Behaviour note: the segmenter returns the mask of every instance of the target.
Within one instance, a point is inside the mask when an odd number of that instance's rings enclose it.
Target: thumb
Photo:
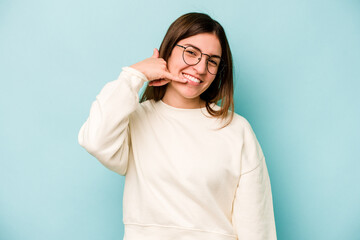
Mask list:
[[[157,48],[154,48],[153,55],[150,57],[155,58],[159,58],[159,52]]]

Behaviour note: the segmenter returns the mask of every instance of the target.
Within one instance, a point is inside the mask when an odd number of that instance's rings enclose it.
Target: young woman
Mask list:
[[[170,27],[159,49],[154,50],[153,56],[129,67],[124,67],[117,81],[107,83],[91,106],[90,116],[79,131],[79,143],[109,169],[125,176],[123,211],[125,230],[124,240],[197,240],[276,239],[276,235],[270,182],[264,156],[250,125],[244,118],[233,112],[233,88],[232,57],[225,33],[221,25],[206,14],[190,13],[179,17]],[[146,81],[148,85],[139,103],[138,92]]]

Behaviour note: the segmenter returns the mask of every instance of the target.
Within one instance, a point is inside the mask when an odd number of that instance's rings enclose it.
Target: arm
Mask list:
[[[276,232],[270,181],[264,157],[259,144],[249,124],[247,129],[244,134],[244,145],[242,151],[242,157],[241,161],[242,167],[242,171],[237,188],[233,204],[232,222],[239,240],[277,240]]]
[[[87,120],[80,129],[78,137],[79,144],[100,161],[105,166],[111,170],[116,172],[122,175],[126,174],[130,141],[129,128],[129,115],[135,110],[139,103],[138,92],[147,79],[145,75],[133,68],[125,67],[117,80],[107,83],[96,98],[91,107],[89,116]]]
[[[89,117],[80,130],[78,137],[79,144],[100,161],[106,167],[122,175],[126,175],[128,160],[128,155],[131,147],[129,129],[129,116],[137,108],[139,100],[138,92],[143,85],[145,81],[151,81],[148,85],[157,86],[161,86],[166,84],[171,81],[175,81],[184,82],[185,80],[171,74],[168,70],[165,60],[159,57],[159,52],[155,48],[152,57],[148,58],[129,67],[124,68],[118,79],[105,85],[105,86],[92,104]]]

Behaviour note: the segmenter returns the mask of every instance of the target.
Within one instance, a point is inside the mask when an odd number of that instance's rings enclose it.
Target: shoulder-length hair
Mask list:
[[[206,109],[211,116],[219,118],[222,120],[228,119],[223,127],[227,126],[232,121],[234,113],[233,90],[233,67],[231,51],[223,27],[216,21],[206,14],[200,13],[187,13],[174,21],[170,26],[163,40],[159,49],[159,57],[167,61],[170,56],[173,49],[178,42],[183,39],[202,33],[212,33],[216,35],[219,40],[222,50],[221,58],[223,59],[218,72],[213,82],[199,97],[206,102]],[[151,99],[158,101],[164,97],[167,85],[161,86],[147,86],[141,98],[140,103]],[[220,104],[220,109],[218,110],[211,108],[211,103]],[[228,118],[229,110],[230,108],[230,118]]]

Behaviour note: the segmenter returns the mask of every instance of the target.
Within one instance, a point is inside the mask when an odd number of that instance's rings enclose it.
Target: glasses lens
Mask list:
[[[207,62],[207,65],[208,71],[212,74],[216,75],[219,68],[221,60],[219,57],[210,57]]]
[[[183,55],[185,63],[189,65],[196,65],[201,59],[201,52],[197,49],[194,48],[190,46],[184,49]]]
[[[183,54],[183,58],[186,64],[190,65],[194,65],[198,64],[201,60],[202,54],[200,50],[191,46],[189,46],[185,48]],[[216,75],[218,71],[221,61],[221,59],[222,58],[213,56],[207,59],[207,69],[210,74]]]

